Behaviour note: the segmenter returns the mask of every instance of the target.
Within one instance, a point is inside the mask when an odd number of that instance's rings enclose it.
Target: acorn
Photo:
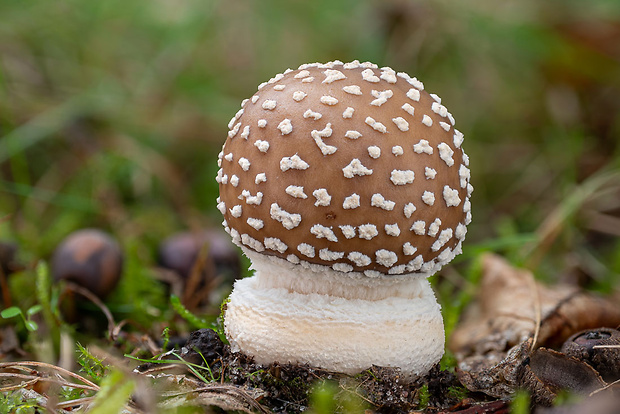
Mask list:
[[[184,280],[188,280],[201,256],[201,249],[206,248],[205,262],[201,267],[201,281],[206,282],[217,276],[221,276],[226,280],[234,280],[240,277],[241,266],[238,251],[223,231],[207,230],[202,232],[196,233],[186,231],[174,234],[166,239],[160,244],[158,254],[158,262],[160,266],[175,272]]]
[[[241,264],[238,250],[231,242],[226,234],[219,230],[210,229],[199,232],[193,232],[185,231],[174,234],[163,241],[160,245],[158,251],[158,263],[161,267],[172,271],[178,277],[171,279],[163,280],[170,284],[171,291],[180,296],[183,303],[187,308],[192,309],[212,303],[219,303],[227,294],[234,281],[240,277],[241,271]]]
[[[105,298],[118,284],[123,269],[123,255],[119,245],[112,236],[98,229],[82,229],[72,233],[61,242],[54,252],[51,262],[51,270],[54,281],[66,280],[85,288],[100,298]]]
[[[564,354],[572,356],[585,362],[598,371],[603,379],[607,382],[611,382],[620,379],[620,332],[616,329],[603,327],[603,328],[585,330],[577,333],[570,337],[563,345],[561,349]]]

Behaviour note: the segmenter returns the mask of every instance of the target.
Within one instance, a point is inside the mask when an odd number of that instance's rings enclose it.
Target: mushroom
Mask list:
[[[251,260],[254,275],[236,282],[225,312],[225,330],[233,351],[251,355],[257,363],[304,363],[324,369],[353,374],[375,365],[399,368],[409,378],[425,374],[443,355],[445,338],[440,308],[427,279],[459,254],[471,216],[468,159],[461,147],[464,135],[454,128],[454,119],[437,95],[426,92],[422,82],[404,73],[369,63],[335,61],[325,64],[306,64],[278,75],[263,84],[230,121],[228,137],[219,156],[219,209],[224,217],[223,227]]]
[[[123,255],[119,245],[109,234],[97,229],[82,229],[72,233],[63,240],[55,250],[51,260],[51,270],[54,281],[65,280],[73,282],[89,290],[100,298],[104,298],[116,287],[121,275],[123,263]]]

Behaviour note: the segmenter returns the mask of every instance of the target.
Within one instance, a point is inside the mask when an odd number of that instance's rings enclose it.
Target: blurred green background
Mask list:
[[[254,93],[258,84],[287,69],[309,62],[368,60],[420,78],[430,92],[440,95],[466,137],[464,147],[471,159],[474,216],[463,256],[441,274],[446,286],[443,295],[475,284],[465,264],[484,250],[496,250],[550,280],[585,279],[588,287],[609,291],[620,279],[620,161],[620,3],[616,0],[507,0],[440,1],[368,0],[182,0],[28,1],[4,0],[0,2],[0,239],[18,243],[20,259],[28,263],[48,257],[60,240],[71,231],[83,227],[99,227],[112,233],[133,253],[134,265],[151,266],[158,242],[175,231],[220,225],[221,218],[216,208],[216,157],[227,134],[227,124],[243,100]]]

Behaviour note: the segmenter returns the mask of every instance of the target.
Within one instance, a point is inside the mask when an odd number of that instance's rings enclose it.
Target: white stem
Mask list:
[[[324,369],[353,374],[375,365],[401,368],[405,377],[410,378],[424,374],[442,357],[445,343],[442,316],[427,278],[402,278],[382,277],[378,278],[346,277],[337,274],[312,272],[300,265],[279,267],[271,260],[261,255],[251,255],[256,272],[255,276],[237,281],[226,310],[225,327],[233,351],[241,351],[252,356],[258,364],[281,363],[304,363]]]

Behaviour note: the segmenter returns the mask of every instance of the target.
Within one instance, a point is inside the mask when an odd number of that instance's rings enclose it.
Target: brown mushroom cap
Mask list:
[[[342,272],[362,272],[369,276],[382,274],[433,273],[459,253],[471,216],[468,159],[461,148],[463,135],[454,128],[454,119],[442,104],[440,98],[425,91],[421,82],[404,74],[368,63],[351,62],[346,64],[337,61],[326,64],[303,65],[297,70],[288,70],[260,86],[258,92],[242,104],[242,108],[229,124],[230,131],[220,156],[220,169],[217,179],[220,185],[219,208],[225,219],[225,225],[236,244],[266,254],[286,259],[294,263],[303,262],[326,266]]]

